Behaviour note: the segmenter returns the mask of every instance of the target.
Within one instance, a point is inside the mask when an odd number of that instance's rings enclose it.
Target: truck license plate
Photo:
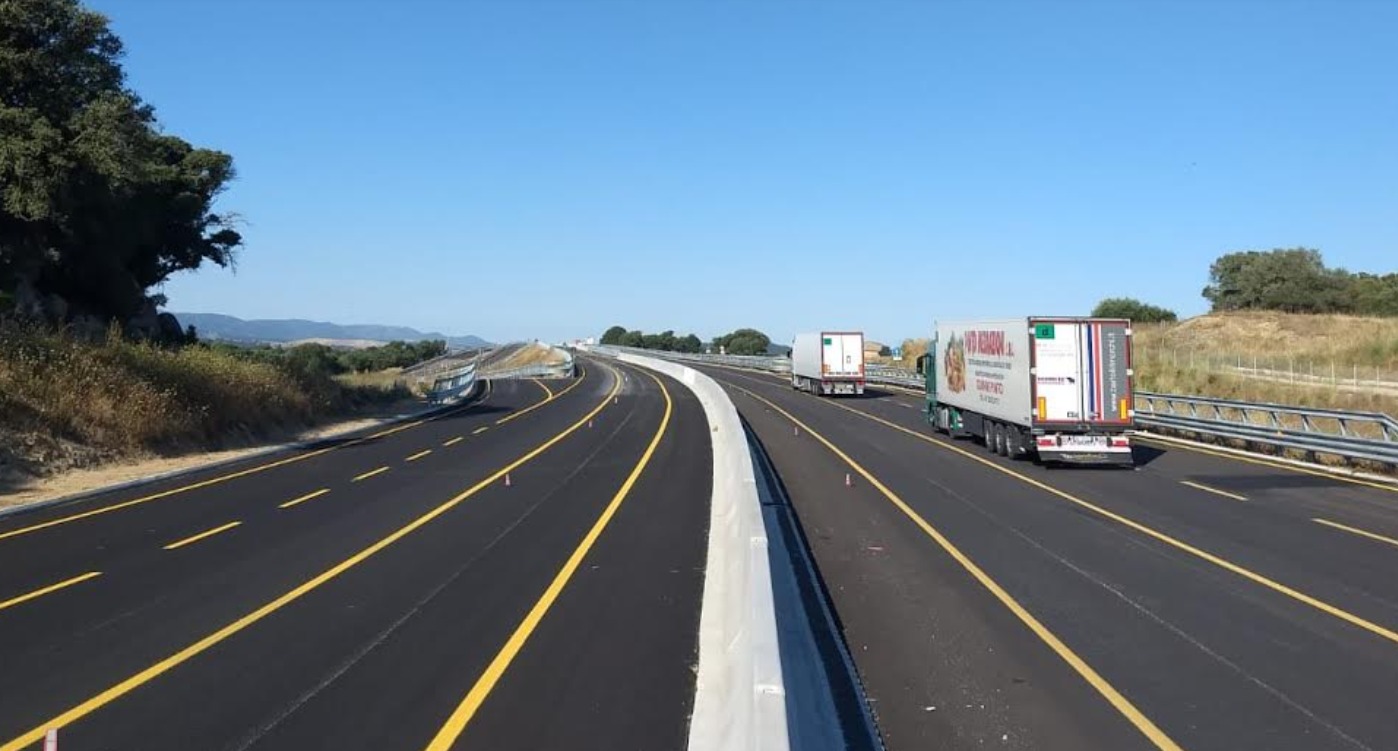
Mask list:
[[[1105,449],[1108,445],[1106,436],[1063,436],[1062,443],[1063,447]]]

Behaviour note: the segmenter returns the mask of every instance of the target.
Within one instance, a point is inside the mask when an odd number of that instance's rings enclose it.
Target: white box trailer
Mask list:
[[[919,371],[925,375],[928,421],[950,434],[980,438],[991,450],[1004,456],[1034,456],[1048,462],[1105,463],[1133,464],[1128,432],[1134,422],[1130,322],[1122,319],[1033,317],[999,320],[939,323],[929,355],[919,360]]]
[[[862,332],[836,331],[797,334],[793,341],[791,353],[791,383],[793,388],[819,395],[863,395],[865,386],[864,339]]]

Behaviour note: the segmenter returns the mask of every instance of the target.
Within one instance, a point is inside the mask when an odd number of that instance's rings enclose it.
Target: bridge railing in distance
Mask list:
[[[1313,459],[1315,455],[1330,455],[1353,461],[1366,461],[1398,467],[1398,420],[1380,413],[1320,409],[1192,396],[1136,392],[1136,427],[1240,441],[1303,452]]]

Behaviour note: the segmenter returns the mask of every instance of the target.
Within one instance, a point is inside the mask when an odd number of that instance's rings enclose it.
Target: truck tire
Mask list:
[[[997,453],[997,440],[1000,433],[1000,427],[998,423],[986,421],[984,425],[984,444],[987,450],[993,454]]]
[[[999,431],[997,443],[998,453],[1001,457],[1009,458],[1013,452],[1013,442],[1016,431],[1014,427],[1007,425],[1002,425]]]

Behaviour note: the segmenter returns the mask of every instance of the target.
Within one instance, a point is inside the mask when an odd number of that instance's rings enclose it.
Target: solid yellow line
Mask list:
[[[1319,518],[1312,518],[1313,522],[1342,530],[1347,532],[1392,545],[1398,546],[1398,539],[1378,534]]]
[[[487,431],[490,427],[484,426],[480,427],[473,431],[472,435],[477,435]]]
[[[1233,499],[1239,501],[1247,501],[1248,499],[1244,496],[1233,493],[1191,481],[1185,480],[1180,480],[1181,484],[1203,491]]]
[[[530,379],[535,383],[543,389],[550,398],[554,396],[554,392],[549,388],[547,384],[538,379]]]
[[[571,384],[556,394],[552,392],[545,386],[537,381],[533,381],[541,386],[549,395],[544,399],[520,411],[512,413],[496,421],[495,425],[500,425],[510,421],[533,411],[556,399],[561,397],[580,385],[587,375],[587,369],[582,369],[581,375]]]
[[[369,478],[388,471],[391,469],[387,466],[383,466],[376,469],[363,473],[352,478],[352,482],[358,482]]]
[[[42,739],[49,728],[60,729],[96,711],[224,641],[328,582],[427,524],[496,482],[506,474],[531,460],[579,429],[604,409],[621,386],[618,379],[610,391],[592,411],[564,430],[465,491],[331,568],[213,633],[40,724],[0,746],[0,751],[21,751]]]
[[[220,533],[237,527],[241,525],[242,521],[234,521],[206,531],[191,536],[164,546],[163,550],[174,550],[194,543]]]
[[[290,508],[330,492],[329,488],[324,488],[312,492],[287,502],[279,504],[279,508],[285,509]]]
[[[7,600],[0,601],[0,611],[22,603],[91,579],[102,575],[102,572],[89,572]]]
[[[1181,748],[1125,697],[1055,635],[947,538],[872,474],[822,435],[773,402],[741,387],[732,386],[767,405],[815,438],[884,495],[888,500],[933,540],[1086,681],[1160,750],[1177,751]]]
[[[883,419],[829,400],[820,400],[825,404],[848,411],[915,437],[945,450],[953,452],[998,472],[1005,474],[1173,547],[1365,630],[1392,642],[1398,643],[1398,632],[1380,625],[1201,549],[1126,517],[1106,509],[965,450]]]
[[[427,418],[407,423],[337,445],[324,448],[198,482],[104,507],[1,533],[0,540],[18,536],[154,501],[193,490],[215,485],[234,479],[259,473],[278,467],[302,461],[334,451],[400,432],[452,414],[466,407],[461,407]]]
[[[613,517],[652,458],[668,427],[672,412],[672,399],[663,382],[653,374],[647,373],[659,385],[665,400],[665,409],[661,422],[644,453],[616,494],[546,589],[426,748],[430,751],[447,751],[456,741],[481,705],[535,630]]]
[[[1294,472],[1382,490],[1389,492],[1398,493],[1398,486],[1367,481],[1329,472],[1308,469],[1270,461],[1264,459],[1241,456],[1196,446],[1158,436],[1153,436],[1137,433],[1136,437],[1143,442],[1155,445],[1160,445],[1261,466]]]
[[[432,453],[432,449],[427,449],[409,456],[404,460],[407,462],[412,462],[422,458]]]
[[[442,444],[443,447],[448,447],[460,442],[465,438],[461,436],[458,436],[447,441]]]

